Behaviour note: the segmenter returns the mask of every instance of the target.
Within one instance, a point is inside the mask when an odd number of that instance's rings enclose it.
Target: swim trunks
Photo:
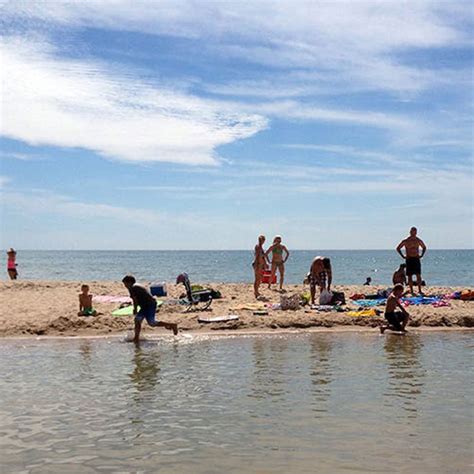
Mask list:
[[[421,273],[421,261],[419,257],[407,257],[406,260],[406,274],[409,276],[416,275],[420,275]]]
[[[394,329],[398,331],[402,331],[403,330],[401,324],[403,322],[404,318],[404,314],[400,311],[393,311],[395,312],[385,313],[385,318],[388,322]]]
[[[155,317],[155,316],[157,305],[156,301],[154,299],[153,303],[144,307],[139,310],[135,317],[135,321],[138,322],[142,322],[144,318],[145,320],[146,318],[148,325],[152,325],[156,322]]]
[[[322,287],[326,287],[327,279],[327,273],[326,271],[322,271],[315,275],[311,274],[309,277],[309,282],[311,287],[319,286]]]

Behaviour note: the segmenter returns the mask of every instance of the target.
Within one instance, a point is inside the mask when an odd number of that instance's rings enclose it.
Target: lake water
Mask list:
[[[336,472],[419,473],[458,473],[473,472],[473,400],[472,333],[466,332],[378,336],[374,333],[359,333],[217,337],[192,336],[170,337],[144,343],[139,347],[116,340],[77,339],[56,341],[4,340],[0,346],[0,473],[115,473],[119,472],[168,473],[332,473]]]
[[[140,280],[152,280],[174,281],[179,273],[186,271],[194,282],[248,282],[253,280],[253,270],[251,266],[253,256],[251,251],[19,251],[17,256],[20,279],[75,280],[120,280],[126,273],[132,273]],[[375,284],[387,285],[391,283],[392,274],[402,261],[394,250],[383,250],[355,251],[349,250],[300,250],[292,252],[286,266],[286,282],[291,283],[301,283],[309,268],[312,259],[317,255],[324,255],[332,257],[335,284],[362,284],[369,275]],[[474,286],[474,250],[429,250],[423,260],[423,277],[429,285]]]

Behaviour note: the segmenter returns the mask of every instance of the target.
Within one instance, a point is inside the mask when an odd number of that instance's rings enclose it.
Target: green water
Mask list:
[[[440,473],[473,472],[472,332],[412,334],[408,336],[379,336],[373,333],[322,334],[220,338],[193,336],[161,339],[144,343],[140,348],[117,340],[2,341],[0,347],[0,473],[115,473],[120,472],[201,473],[247,472],[254,473],[373,472]]]

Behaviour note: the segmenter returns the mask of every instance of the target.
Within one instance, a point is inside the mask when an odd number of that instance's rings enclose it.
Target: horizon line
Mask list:
[[[228,252],[232,252],[249,251],[253,252],[253,248],[227,249],[148,249],[94,249],[90,248],[76,249],[48,249],[20,248],[16,248],[15,251],[85,251],[94,251],[125,252],[127,251],[132,252],[136,251],[143,252],[149,251],[154,252],[160,251],[161,252],[176,252],[180,251],[193,252],[207,252],[211,251]],[[388,250],[396,252],[396,247],[391,248],[316,248],[295,248],[289,250],[292,251],[388,251]],[[435,247],[427,249],[427,253],[431,250],[439,251],[440,250],[474,250],[474,248],[440,248]]]

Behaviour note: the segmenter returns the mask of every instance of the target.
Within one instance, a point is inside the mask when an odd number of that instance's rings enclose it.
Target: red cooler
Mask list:
[[[266,284],[270,283],[271,277],[271,271],[267,270],[263,270],[262,273],[262,278],[261,282]],[[277,280],[276,274],[275,274],[271,282],[271,284],[276,284]]]

